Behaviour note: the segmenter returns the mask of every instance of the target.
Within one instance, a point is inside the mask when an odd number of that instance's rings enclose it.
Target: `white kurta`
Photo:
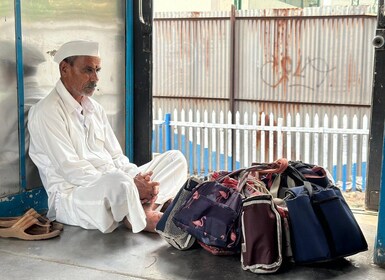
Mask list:
[[[123,153],[101,105],[91,98],[83,98],[82,106],[74,99],[59,80],[56,86],[49,95],[30,109],[28,126],[31,138],[29,154],[38,168],[44,186],[48,195],[48,217],[67,224],[80,226],[87,229],[98,229],[105,233],[113,231],[125,216],[131,224],[133,232],[140,232],[146,225],[145,215],[133,177],[138,173],[152,170],[154,174],[151,179],[160,183],[159,194],[156,203],[162,204],[175,195],[186,180],[187,174],[187,163],[183,155],[178,151],[170,151],[156,157],[149,163],[139,167],[129,161]]]

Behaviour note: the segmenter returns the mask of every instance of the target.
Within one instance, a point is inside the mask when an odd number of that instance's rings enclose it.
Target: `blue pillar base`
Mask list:
[[[379,203],[378,220],[377,233],[374,246],[374,255],[373,260],[375,264],[380,265],[385,265],[385,216],[384,218],[385,212],[385,153],[384,155],[385,149],[385,136],[383,139],[383,145],[382,166],[381,170],[380,191]]]
[[[40,213],[44,213],[48,211],[48,198],[45,189],[42,187],[40,187],[35,189],[27,191],[22,192],[17,194],[10,195],[6,197],[0,198],[0,217],[13,217],[23,215],[28,209],[33,208]]]
[[[376,238],[375,246],[374,247],[374,251],[373,262],[378,265],[384,265],[385,263],[385,253],[384,240],[379,240]]]

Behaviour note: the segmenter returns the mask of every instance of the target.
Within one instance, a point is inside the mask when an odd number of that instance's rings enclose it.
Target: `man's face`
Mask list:
[[[101,61],[99,57],[89,56],[78,56],[74,61],[72,65],[64,61],[60,64],[61,76],[62,81],[66,88],[76,100],[80,103],[83,96],[92,96],[97,84],[98,80],[98,74],[101,69],[100,65]]]

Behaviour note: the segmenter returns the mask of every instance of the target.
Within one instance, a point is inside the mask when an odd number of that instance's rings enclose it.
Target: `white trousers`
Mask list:
[[[56,220],[63,223],[71,225],[79,226],[86,229],[97,229],[104,233],[108,233],[113,231],[126,216],[132,227],[132,232],[140,232],[146,227],[146,218],[143,207],[140,201],[138,190],[132,178],[131,178],[121,171],[114,171],[103,175],[86,186],[78,186],[58,193],[55,198]],[[185,158],[181,152],[176,150],[172,150],[156,156],[153,160],[146,164],[139,167],[140,172],[153,171],[152,180],[160,183],[158,197],[156,203],[162,205],[171,198],[173,198],[185,182],[187,178],[187,163]]]

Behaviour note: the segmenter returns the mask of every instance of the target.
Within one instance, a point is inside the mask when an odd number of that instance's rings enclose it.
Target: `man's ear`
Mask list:
[[[66,74],[67,74],[69,70],[69,66],[70,66],[67,62],[63,60],[64,61],[61,61],[59,65],[60,75],[62,76],[66,76]]]

